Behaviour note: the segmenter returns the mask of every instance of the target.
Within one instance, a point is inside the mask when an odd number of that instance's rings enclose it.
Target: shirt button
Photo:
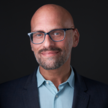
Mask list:
[[[54,96],[57,98],[58,96],[59,95]]]
[[[46,84],[49,84],[48,80],[47,82],[46,80]]]

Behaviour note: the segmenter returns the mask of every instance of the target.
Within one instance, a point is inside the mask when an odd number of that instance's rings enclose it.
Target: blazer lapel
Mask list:
[[[37,83],[36,76],[37,68],[36,71],[32,74],[31,74],[26,82],[26,83],[23,89],[23,97],[25,108],[40,108],[39,103],[39,99],[38,92]]]
[[[84,81],[82,77],[75,72],[75,71],[74,69],[75,75],[75,84],[74,93],[73,104],[72,108],[87,108],[87,107],[89,100],[89,96],[90,98],[89,94],[85,93],[87,92],[87,88]]]

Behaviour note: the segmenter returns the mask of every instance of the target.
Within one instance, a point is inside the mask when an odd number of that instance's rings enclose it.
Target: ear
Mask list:
[[[34,51],[33,48],[31,40],[30,42],[31,50]]]
[[[79,39],[80,35],[77,28],[76,30],[75,28],[73,35],[73,43],[72,47],[77,47],[78,43],[79,43]]]

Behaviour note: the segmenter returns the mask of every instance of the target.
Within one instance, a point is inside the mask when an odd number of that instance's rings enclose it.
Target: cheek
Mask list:
[[[66,47],[71,47],[72,48],[73,41],[73,37],[71,35],[67,35],[66,42],[64,43],[68,46]]]
[[[72,47],[73,43],[73,37],[71,36],[70,35],[67,41],[69,42],[67,42],[69,47],[73,48]]]
[[[73,37],[71,37],[67,39],[66,48],[67,55],[68,54],[70,54],[72,49],[72,43],[73,45],[72,38]]]
[[[56,46],[54,47],[57,47],[61,49],[62,50],[66,50],[66,45],[64,40],[60,42],[56,42]]]
[[[63,52],[61,52],[67,55],[68,53],[68,56],[71,52],[72,48],[72,40],[70,39],[64,39],[64,40],[60,42],[57,46],[62,49]]]
[[[32,45],[32,51],[33,51],[36,56],[37,54],[40,49],[40,45]]]

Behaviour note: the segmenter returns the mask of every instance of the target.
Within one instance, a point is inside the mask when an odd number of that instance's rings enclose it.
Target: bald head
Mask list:
[[[49,24],[53,24],[58,23],[56,24],[60,25],[58,26],[58,28],[61,28],[59,26],[65,27],[63,28],[74,28],[74,24],[73,19],[70,13],[64,8],[58,5],[52,4],[47,4],[45,5],[44,5],[37,10],[34,14],[31,20],[31,31],[35,31],[36,24],[37,25],[46,23],[47,24],[51,23]]]

